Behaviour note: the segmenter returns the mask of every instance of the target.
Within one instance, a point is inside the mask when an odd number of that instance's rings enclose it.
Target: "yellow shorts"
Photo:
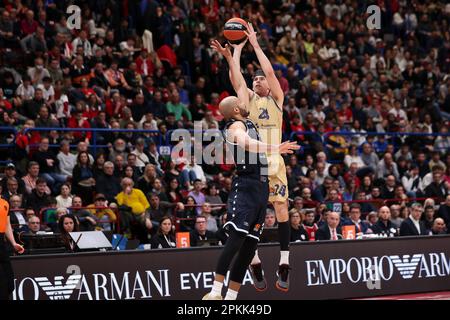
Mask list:
[[[284,160],[281,155],[274,155],[268,157],[268,161],[269,169],[268,173],[269,175],[269,202],[285,202],[288,198],[289,193],[288,188],[286,170]]]

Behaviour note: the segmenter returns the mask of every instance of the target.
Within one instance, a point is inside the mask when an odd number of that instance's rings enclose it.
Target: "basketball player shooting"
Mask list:
[[[279,144],[281,142],[284,94],[270,62],[258,43],[257,35],[251,23],[248,23],[248,30],[245,32],[248,40],[253,47],[262,70],[257,70],[254,77],[252,90],[248,89],[237,97],[241,100],[245,99],[244,95],[248,96],[249,102],[248,107],[249,117],[257,126],[263,142]],[[283,159],[280,154],[272,154],[268,156],[269,174],[269,201],[274,207],[278,224],[278,230],[280,246],[280,258],[276,288],[285,292],[289,290],[289,252],[290,232],[288,208],[288,191],[286,169]],[[256,250],[255,256],[251,263],[250,268],[256,290],[263,291],[267,289],[267,283],[264,276],[261,261]],[[238,88],[236,80],[240,73],[240,58],[245,42],[238,44],[231,44],[234,48],[233,60],[237,66],[238,72],[230,72],[230,80],[236,92]]]
[[[281,144],[267,144],[260,141],[260,136],[255,125],[248,117],[246,105],[250,100],[241,100],[233,95],[222,100],[218,107],[227,122],[224,129],[224,136],[229,150],[231,150],[236,167],[236,173],[232,183],[233,188],[230,193],[227,203],[227,220],[224,227],[229,237],[218,261],[213,287],[209,293],[204,296],[202,300],[222,300],[222,288],[226,273],[230,270],[229,287],[224,300],[235,300],[249,264],[254,256],[264,222],[269,194],[269,190],[267,174],[267,154],[291,153],[300,147],[294,142],[285,142]],[[232,68],[234,67],[231,53],[228,48],[224,48],[215,40],[211,47],[223,54],[230,63]],[[239,87],[238,91],[247,91],[244,79],[241,74],[236,80]],[[233,265],[230,269],[230,265],[236,255]]]

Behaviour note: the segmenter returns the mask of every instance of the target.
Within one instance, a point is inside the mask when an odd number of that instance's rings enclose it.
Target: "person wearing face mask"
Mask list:
[[[44,66],[44,62],[42,58],[36,58],[35,61],[35,65],[34,67],[30,67],[27,72],[28,75],[31,79],[33,85],[39,85],[43,84],[43,79],[46,77],[50,77],[50,73],[49,72]]]

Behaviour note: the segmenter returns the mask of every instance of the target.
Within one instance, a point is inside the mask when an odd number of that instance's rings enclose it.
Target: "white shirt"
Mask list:
[[[136,149],[131,152],[131,153],[136,155],[136,166],[139,167],[143,167],[150,162],[148,157],[146,154],[142,152],[142,153]]]
[[[57,158],[59,161],[59,167],[61,174],[68,176],[72,176],[73,172],[73,169],[76,164],[76,157],[75,155],[71,153],[67,154],[67,155],[62,152],[58,152]]]
[[[414,224],[417,230],[419,235],[421,234],[420,224],[418,220],[416,220],[411,216],[409,217]]]
[[[40,84],[36,87],[43,91],[43,96],[44,100],[48,101],[50,97],[55,95],[55,92],[53,86],[50,86],[47,90],[43,84]]]
[[[338,240],[337,231],[336,229],[333,229],[329,227],[330,233],[330,240]],[[333,238],[334,237],[336,238]]]
[[[24,217],[21,212],[17,211],[14,212],[14,213],[18,221],[19,225],[26,225],[27,223]]]
[[[67,198],[66,199],[64,198],[60,195],[59,194],[56,198],[57,203],[57,207],[60,208],[60,207],[69,208],[72,206],[72,196],[70,196]]]
[[[194,172],[195,174],[197,179],[199,179],[203,182],[206,182],[206,177],[202,168],[202,167],[197,164],[193,165],[195,166],[188,165],[187,168],[189,170],[195,171]]]

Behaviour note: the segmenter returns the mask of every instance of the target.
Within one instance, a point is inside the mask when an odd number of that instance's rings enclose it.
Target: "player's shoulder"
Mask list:
[[[246,122],[245,122],[242,120],[233,120],[228,123],[226,127],[227,129],[236,130],[241,129],[245,130],[246,128]]]

